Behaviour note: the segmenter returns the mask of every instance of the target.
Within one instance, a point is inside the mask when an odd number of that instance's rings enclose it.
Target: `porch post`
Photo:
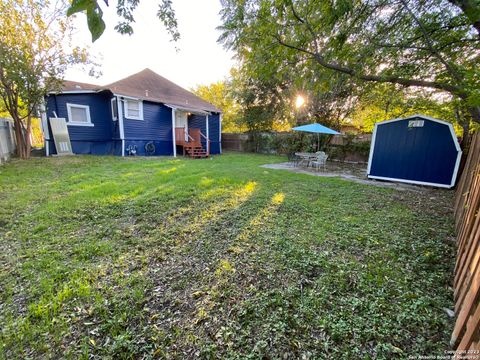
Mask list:
[[[209,116],[207,113],[206,118],[206,135],[207,139],[206,143],[207,147],[207,154],[210,155],[210,149],[209,132]]]
[[[175,117],[176,112],[175,108],[172,108],[172,132],[173,150],[173,156],[175,157],[177,156],[176,149],[176,140]]]

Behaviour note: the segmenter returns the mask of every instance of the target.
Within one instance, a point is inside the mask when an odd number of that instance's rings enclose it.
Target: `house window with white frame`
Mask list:
[[[90,109],[88,105],[71,104],[67,103],[68,125],[89,126],[94,126],[91,120],[90,113]]]
[[[118,109],[117,98],[115,97],[111,99],[111,106],[112,120],[114,121],[118,120]]]
[[[136,100],[125,100],[125,117],[129,119],[143,120],[143,105],[142,101]]]

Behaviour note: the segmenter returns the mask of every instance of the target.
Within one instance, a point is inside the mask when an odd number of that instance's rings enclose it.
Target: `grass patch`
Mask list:
[[[451,274],[454,259],[453,224],[450,207],[452,192],[436,190],[414,193],[367,186],[338,179],[316,177],[260,168],[260,164],[284,161],[281,157],[227,154],[210,160],[96,157],[83,156],[15,161],[0,168],[0,356],[7,358],[204,358],[253,359],[314,358],[389,359],[420,355],[442,354],[447,347],[452,325],[443,308],[452,308]]]

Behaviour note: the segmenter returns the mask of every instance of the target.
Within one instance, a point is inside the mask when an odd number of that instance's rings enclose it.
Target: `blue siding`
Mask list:
[[[373,155],[371,161],[371,167],[369,175],[403,180],[450,185],[455,166],[458,153],[448,125],[421,118],[415,119],[410,118],[403,120],[378,125],[375,139]],[[409,120],[424,120],[424,126],[408,128]]]
[[[144,140],[125,140],[125,147],[126,149],[130,146],[136,146],[136,151],[137,151],[136,155],[141,156],[159,156],[172,155],[173,151],[172,145],[172,141],[168,142],[168,141]],[[147,154],[145,148],[146,144],[150,142],[154,143],[155,149],[155,154]],[[125,150],[125,155],[128,156],[128,152]]]
[[[47,100],[47,117],[54,117],[54,110],[58,117],[65,118],[68,122],[67,103],[86,105],[90,106],[90,114],[91,120],[94,125],[93,127],[75,126],[68,125],[69,134],[72,141],[109,141],[113,139],[114,129],[118,126],[118,122],[113,121],[111,115],[110,104],[111,94],[107,93],[99,93],[95,94],[70,94],[50,95]]]
[[[133,145],[137,145],[138,154],[144,155],[145,151],[144,147],[147,142],[154,141],[156,149],[156,155],[173,155],[172,128],[172,109],[169,108],[162,104],[144,101],[143,104],[143,110],[144,120],[136,120],[125,118],[124,122],[125,146]]]
[[[53,111],[60,117],[68,119],[67,103],[70,103],[89,106],[91,119],[94,126],[88,127],[68,125],[73,152],[79,154],[89,154],[122,155],[122,142],[120,138],[119,121],[112,121],[111,104],[112,93],[107,92],[91,94],[66,94],[52,95],[47,98],[47,117],[54,117]],[[145,146],[148,142],[153,142],[155,146],[155,155],[173,155],[172,128],[172,109],[162,104],[144,101],[143,106],[144,120],[136,120],[124,118],[125,149],[132,145],[137,146],[137,155],[146,155]],[[220,149],[219,140],[220,135],[219,128],[219,114],[212,114],[209,118],[209,133],[211,141],[211,154],[218,154]],[[188,120],[189,127],[201,129],[202,133],[206,134],[205,116],[191,115]],[[56,154],[55,146],[53,140],[48,142],[50,154]],[[205,141],[202,146],[206,146]]]
[[[220,115],[218,114],[213,114],[209,116],[209,137],[211,141],[211,145],[210,152],[212,154],[219,154],[220,152]]]
[[[206,135],[206,116],[193,114],[188,116],[188,127],[191,128],[199,128],[201,132],[205,135]],[[201,140],[203,148],[206,149],[206,142],[204,138],[202,136]]]
[[[219,126],[220,118],[219,114],[210,114],[209,117],[209,137],[211,141],[210,146],[210,154],[220,154],[220,130]],[[200,128],[202,133],[206,135],[206,116],[198,115],[190,115],[188,119],[188,124],[189,128]],[[202,137],[202,145],[205,149],[206,145],[206,142]]]
[[[124,121],[124,125],[125,139],[140,140],[145,140],[172,141],[172,110],[164,105],[155,103],[143,101],[143,108],[144,120],[136,120],[125,118]]]
[[[47,99],[47,117],[54,117],[54,111],[58,117],[66,119],[73,152],[77,154],[97,154],[101,155],[114,153],[114,135],[119,123],[112,120],[110,102],[112,95],[107,92],[102,93],[88,94],[68,94],[50,95]],[[94,126],[92,127],[68,125],[68,120],[67,103],[89,106],[91,120]],[[56,149],[52,138],[49,147],[50,154],[56,154]]]

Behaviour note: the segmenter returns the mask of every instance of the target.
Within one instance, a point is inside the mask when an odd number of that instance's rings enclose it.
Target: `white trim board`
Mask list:
[[[175,157],[177,156],[176,149],[176,135],[175,131],[176,119],[175,112],[176,114],[176,109],[174,108],[172,108],[172,133],[173,151],[173,157]]]
[[[376,123],[375,124],[371,142],[367,171],[367,177],[374,179],[402,182],[420,185],[424,185],[447,188],[452,188],[455,184],[461,160],[462,152],[453,128],[451,123],[420,114],[416,114],[403,118],[397,118]],[[414,118],[419,118],[439,123],[448,126],[457,152],[457,155],[454,169],[450,183],[450,185],[409,180],[397,178],[393,178],[370,175],[372,162],[374,154],[376,137],[378,126],[394,122],[408,120]]]
[[[53,92],[49,92],[48,95],[53,95],[70,94],[90,94],[97,93],[104,90],[98,90],[100,91],[94,90],[66,90],[68,91]]]
[[[211,113],[207,111],[199,110],[191,108],[190,108],[187,106],[183,106],[171,104],[164,103],[165,106],[169,108],[185,112],[197,115],[205,116],[206,115],[210,115]]]
[[[124,101],[117,96],[117,102],[119,122],[119,133],[122,144],[121,155],[123,158],[125,155],[125,141],[124,128],[123,109],[122,102]]]
[[[371,141],[369,156],[367,170],[367,174],[370,174],[370,172],[372,161],[375,144],[377,129],[377,124],[379,123],[375,123]]]
[[[419,185],[424,185],[437,187],[448,188],[454,187],[451,185],[442,184],[425,182],[419,181],[402,179],[398,178],[393,178],[377,176],[368,175],[369,180],[370,179],[383,180],[397,182],[412,184]]]
[[[219,151],[221,155],[222,153],[222,122],[222,115],[220,112],[219,117]]]

